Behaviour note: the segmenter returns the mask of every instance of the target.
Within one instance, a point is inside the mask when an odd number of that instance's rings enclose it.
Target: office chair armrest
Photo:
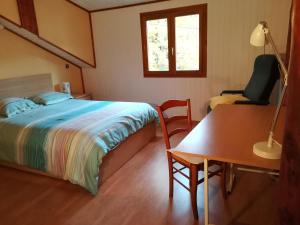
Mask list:
[[[223,90],[220,95],[222,96],[224,94],[243,94],[244,92],[244,90]]]
[[[268,105],[269,103],[270,102],[262,101],[255,101],[249,100],[241,101],[243,100],[238,100],[234,102],[234,104],[238,104],[251,105]]]

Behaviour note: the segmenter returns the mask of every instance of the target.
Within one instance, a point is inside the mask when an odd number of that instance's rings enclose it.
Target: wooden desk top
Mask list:
[[[262,168],[279,170],[280,166],[280,160],[272,160],[260,158],[253,153],[253,146],[256,142],[267,141],[269,132],[274,114],[275,110],[274,106],[235,105],[234,105],[219,105],[208,115],[184,138],[180,144],[173,149],[173,150],[185,153],[189,155],[202,157],[211,160],[215,160],[237,164]],[[282,143],[286,108],[282,108],[276,130],[275,131],[275,140]]]

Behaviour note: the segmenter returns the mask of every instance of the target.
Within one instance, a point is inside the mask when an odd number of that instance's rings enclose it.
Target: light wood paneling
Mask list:
[[[43,74],[47,73],[52,75],[53,86],[55,87],[55,90],[59,90],[61,83],[68,80],[71,84],[72,91],[76,93],[82,93],[83,91],[81,79],[81,72],[80,68],[68,63],[68,62],[59,58],[29,42],[6,30],[1,30],[0,33],[0,79],[5,79],[15,77],[19,77],[27,75],[36,74]],[[69,68],[66,68],[66,64],[68,64]]]
[[[55,45],[52,43],[48,41],[26,29],[25,29],[21,26],[17,25],[11,21],[6,18],[2,17],[0,17],[0,23],[8,30],[28,41],[57,56],[77,66],[82,67],[92,67],[92,65],[83,60],[60,47]]]
[[[263,54],[263,49],[251,46],[249,42],[251,32],[261,19],[267,21],[279,51],[284,52],[285,50],[291,0],[209,0],[173,0],[160,3],[95,13],[92,14],[92,18],[94,30],[95,50],[97,57],[97,69],[84,69],[86,90],[92,93],[95,99],[104,99],[134,101],[144,101],[159,104],[168,99],[184,99],[191,98],[193,118],[199,120],[206,114],[206,109],[209,98],[219,94],[222,89],[239,89],[244,88],[251,75],[255,58],[259,54]],[[143,12],[151,11],[202,3],[208,3],[207,70],[207,78],[143,78],[143,72],[142,53],[139,14]],[[272,52],[269,45],[266,52]]]
[[[21,23],[19,15],[17,1],[15,0],[1,0],[0,15],[1,15],[7,18],[15,23],[19,25],[21,25]]]
[[[89,13],[66,1],[58,0],[34,0],[34,3],[36,12],[39,34],[42,38],[47,40],[76,56],[84,60],[90,64],[94,65],[93,49],[92,42],[91,29],[89,19]]]

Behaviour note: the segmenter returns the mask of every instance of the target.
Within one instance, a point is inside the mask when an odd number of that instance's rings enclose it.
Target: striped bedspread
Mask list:
[[[98,189],[99,169],[103,156],[116,147],[129,136],[157,118],[157,113],[151,106],[145,103],[114,102],[104,101],[88,101],[71,99],[58,104],[47,106],[42,106],[29,112],[22,114],[12,118],[0,118],[0,160],[25,166],[45,172],[79,185],[85,188],[95,195]]]

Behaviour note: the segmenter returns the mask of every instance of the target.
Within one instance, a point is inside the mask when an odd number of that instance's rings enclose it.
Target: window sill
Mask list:
[[[144,77],[147,78],[207,78],[206,73],[201,72],[185,71],[184,72],[176,73],[174,74],[170,73],[154,72],[144,73]]]

